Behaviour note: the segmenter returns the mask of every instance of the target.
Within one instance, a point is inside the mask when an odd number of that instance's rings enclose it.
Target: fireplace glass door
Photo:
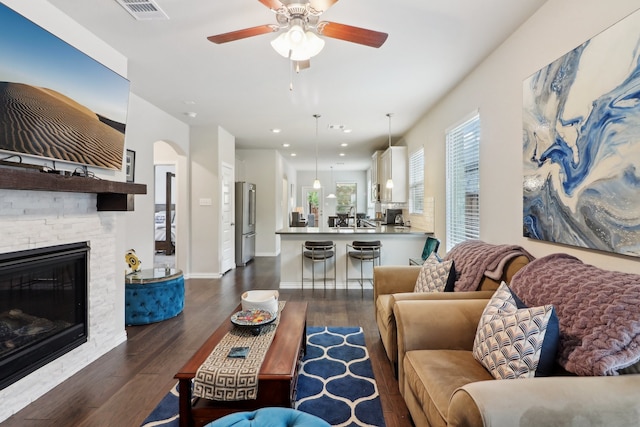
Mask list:
[[[88,254],[89,248],[86,242],[9,253],[0,255],[0,388],[3,388],[83,343],[87,341],[87,284]]]

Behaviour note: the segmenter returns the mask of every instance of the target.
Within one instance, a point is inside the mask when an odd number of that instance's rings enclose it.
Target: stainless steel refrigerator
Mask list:
[[[235,238],[235,255],[236,267],[244,266],[255,257],[255,245],[256,233],[255,229],[256,219],[256,185],[251,183],[243,182],[235,182]]]

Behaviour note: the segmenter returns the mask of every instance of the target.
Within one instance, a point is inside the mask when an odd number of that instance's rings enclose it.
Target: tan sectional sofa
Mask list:
[[[393,308],[397,301],[422,300],[479,299],[489,299],[502,280],[509,281],[514,274],[530,261],[528,257],[521,255],[510,260],[504,267],[502,276],[500,280],[494,280],[484,275],[479,283],[477,291],[458,292],[417,293],[413,292],[421,266],[378,266],[374,268],[374,286],[375,318],[386,353],[391,363],[397,368],[398,357],[396,323]]]
[[[637,325],[640,321],[640,308],[636,303],[640,297],[640,276],[596,269],[592,266],[581,266],[576,259],[558,257],[555,271],[543,264],[544,259],[533,261],[512,279],[512,290],[529,298],[550,299],[559,317],[561,343],[556,358],[557,369],[553,376],[497,380],[473,356],[474,341],[479,321],[488,300],[396,301],[394,308],[397,330],[399,366],[398,385],[416,426],[500,426],[640,426],[640,375],[578,376],[563,369],[569,366],[576,351],[591,351],[596,361],[585,368],[603,369],[599,355],[604,352],[615,359],[607,361],[620,368],[634,362],[614,373],[637,372],[640,340]],[[581,330],[573,330],[572,319],[576,322]],[[576,276],[575,271],[581,271],[582,276]],[[539,300],[528,304],[539,305]],[[561,357],[569,361],[560,363]]]

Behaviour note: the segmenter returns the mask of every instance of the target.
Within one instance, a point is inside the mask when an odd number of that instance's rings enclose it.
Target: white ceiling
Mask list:
[[[467,74],[543,4],[546,0],[392,0],[340,0],[324,13],[320,19],[389,33],[388,41],[379,49],[328,38],[322,52],[311,60],[311,68],[292,75],[289,61],[276,53],[268,43],[279,34],[267,34],[219,45],[208,42],[208,36],[265,24],[276,24],[275,15],[257,0],[156,0],[158,5],[171,19],[137,21],[114,0],[48,0],[55,6],[129,58],[129,78],[133,92],[182,121],[195,126],[220,125],[236,137],[236,148],[279,149],[298,170],[313,170],[315,166],[315,114],[320,114],[318,144],[320,170],[336,169],[363,170],[369,167],[371,152],[387,146],[389,123],[386,113],[393,113],[391,128],[394,143],[444,94]],[[342,125],[353,130],[350,134],[328,129],[328,125]],[[270,133],[271,128],[283,129],[279,134]],[[198,117],[190,118],[185,112],[196,112]],[[283,150],[282,143],[290,143],[291,147]],[[293,92],[288,89],[293,80]]]

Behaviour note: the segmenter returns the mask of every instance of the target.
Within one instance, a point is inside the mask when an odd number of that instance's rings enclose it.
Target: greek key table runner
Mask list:
[[[265,356],[273,339],[285,301],[279,301],[278,316],[272,323],[262,326],[258,335],[252,333],[251,328],[235,327],[223,337],[197,371],[194,381],[193,396],[219,401],[256,400],[258,391],[258,375]],[[249,352],[245,358],[233,358],[227,357],[232,347],[250,347]]]

